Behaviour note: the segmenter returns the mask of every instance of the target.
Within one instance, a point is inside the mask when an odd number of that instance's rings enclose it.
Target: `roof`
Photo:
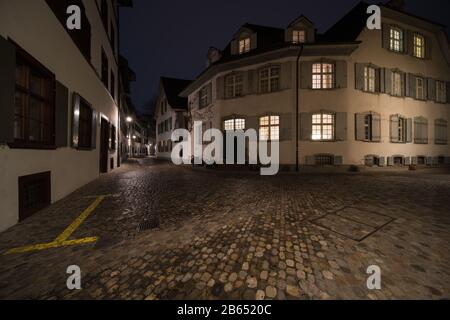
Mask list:
[[[167,98],[169,105],[173,108],[178,108],[187,109],[188,105],[188,99],[180,97],[180,93],[189,85],[192,83],[192,80],[178,79],[177,78],[161,77],[161,83]]]

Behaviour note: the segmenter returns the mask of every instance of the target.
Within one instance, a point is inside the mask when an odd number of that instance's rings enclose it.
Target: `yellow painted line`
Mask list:
[[[49,243],[26,246],[12,249],[6,252],[4,255],[23,253],[26,253],[34,251],[40,251],[48,249],[78,245],[87,244],[92,243],[97,241],[99,239],[96,237],[89,237],[87,238],[79,239],[60,242],[56,242],[56,241]]]
[[[81,213],[79,217],[56,238],[53,242],[26,246],[11,249],[7,251],[4,255],[19,253],[25,253],[33,251],[40,251],[48,249],[69,246],[87,244],[92,243],[97,241],[99,239],[96,237],[90,237],[79,239],[71,240],[67,240],[84,221],[89,217],[108,195],[97,196],[95,201],[86,209]]]
[[[105,198],[107,196],[99,196],[82,214],[68,227],[67,227],[65,231],[58,236],[55,240],[55,242],[63,242],[67,240],[73,233],[87,218],[100,204]]]

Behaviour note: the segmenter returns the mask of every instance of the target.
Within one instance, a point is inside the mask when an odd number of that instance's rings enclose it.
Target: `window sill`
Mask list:
[[[55,150],[58,148],[54,145],[48,145],[38,144],[19,142],[13,142],[15,143],[10,143],[8,144],[9,148],[14,149],[20,149],[39,150]]]

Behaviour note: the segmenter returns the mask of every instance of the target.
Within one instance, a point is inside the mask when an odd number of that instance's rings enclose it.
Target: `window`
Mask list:
[[[108,80],[109,64],[107,56],[105,52],[102,47],[101,60],[101,79],[106,88],[108,89]]]
[[[334,65],[329,63],[315,63],[312,67],[312,79],[313,89],[330,89],[334,88]]]
[[[18,146],[51,146],[55,145],[54,136],[54,76],[47,70],[31,57],[19,48],[17,48],[16,79],[15,102],[14,133],[15,143]]]
[[[376,88],[375,84],[376,82],[376,72],[375,68],[371,67],[365,67],[364,70],[364,91],[369,92],[375,92]]]
[[[370,114],[364,116],[364,137],[366,141],[372,141],[372,115]]]
[[[418,77],[417,77],[416,80],[416,99],[423,100],[425,99],[424,80],[425,79]]]
[[[246,126],[246,121],[245,119],[241,119],[237,118],[235,119],[231,119],[224,121],[224,127],[225,131],[226,131],[245,130]]]
[[[418,117],[414,119],[414,143],[419,144],[427,144],[428,142],[428,120],[422,117]]]
[[[293,33],[293,38],[292,40],[294,44],[305,43],[306,41],[306,32],[303,30],[294,30]]]
[[[402,96],[402,74],[398,72],[392,72],[391,75],[391,84],[392,88],[391,89],[392,91],[392,95],[397,96]]]
[[[116,150],[116,127],[113,125],[111,125],[110,132],[110,149],[112,150]]]
[[[115,77],[113,72],[111,69],[111,85],[110,83],[111,87],[110,90],[112,98],[113,98],[114,101],[115,99]]]
[[[390,30],[390,42],[389,47],[390,45],[390,50],[396,52],[403,52],[403,32],[401,29],[393,27],[391,27]]]
[[[448,142],[447,121],[443,119],[442,119],[437,119],[435,122],[435,144],[440,145],[446,145]]]
[[[91,148],[92,144],[92,130],[93,112],[87,102],[80,98],[80,109],[79,122],[79,126],[78,139],[79,137],[78,146],[80,148]]]
[[[208,97],[209,93],[208,90],[208,86],[204,86],[206,87],[201,88],[199,92],[199,107],[202,108],[203,108],[209,105]]]
[[[280,87],[280,67],[278,66],[271,66],[273,67],[268,67],[260,70],[259,74],[260,88],[260,92],[263,93],[268,93],[278,91]]]
[[[446,83],[441,81],[436,81],[436,102],[441,103],[446,103]]]
[[[260,131],[259,129],[260,140],[264,141],[273,140],[279,140],[280,132],[280,123],[279,116],[268,116],[260,118]]]
[[[242,75],[230,75],[225,78],[225,90],[226,98],[230,98],[239,97],[243,95],[243,79]]]
[[[312,117],[312,140],[319,141],[325,141],[334,139],[334,114],[314,114]]]
[[[405,118],[401,117],[399,117],[398,120],[398,142],[402,143],[406,143],[407,139],[407,121]]]
[[[425,41],[424,37],[418,34],[414,34],[413,40],[413,44],[414,52],[413,50],[414,57],[421,58],[425,58]]]
[[[239,42],[239,54],[243,54],[249,52],[250,50],[250,38],[244,38],[246,39],[241,39]]]

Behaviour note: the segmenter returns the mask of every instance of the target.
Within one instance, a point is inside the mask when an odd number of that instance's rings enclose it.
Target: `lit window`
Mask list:
[[[375,92],[375,86],[376,76],[376,72],[374,68],[370,67],[365,67],[364,72],[364,91],[369,92]]]
[[[237,118],[236,119],[232,119],[224,121],[224,127],[225,131],[246,130],[245,129],[246,123],[245,119],[241,119]]]
[[[397,96],[402,96],[402,77],[401,73],[397,72],[392,72],[391,76],[392,86],[392,95]]]
[[[403,50],[403,32],[401,29],[395,28],[391,28],[390,31],[390,50],[397,52],[402,52]]]
[[[280,126],[279,116],[268,116],[260,118],[260,131],[259,129],[260,136],[260,140],[264,141],[273,140],[279,140],[280,134],[280,130],[279,126]]]
[[[250,38],[246,38],[239,41],[239,54],[241,54],[246,53],[250,51]]]
[[[280,67],[278,66],[274,66],[272,67],[268,67],[260,70],[259,76],[260,84],[260,92],[263,93],[268,93],[276,91],[278,91],[280,87],[279,83],[280,79]]]
[[[414,49],[414,56],[418,58],[425,58],[425,41],[424,37],[418,34],[415,34],[414,37],[413,41]]]
[[[440,103],[445,103],[446,101],[446,83],[441,81],[436,81],[436,101]]]
[[[306,34],[304,30],[294,30],[293,33],[293,38],[292,40],[294,44],[305,43],[306,39]]]
[[[422,78],[417,77],[416,80],[416,99],[423,100],[424,100],[424,79]]]
[[[334,65],[329,63],[317,63],[312,65],[312,81],[313,89],[330,89],[334,88]]]
[[[312,140],[319,141],[333,140],[334,136],[334,115],[330,114],[314,114],[312,117]]]
[[[225,78],[225,89],[226,97],[229,98],[239,97],[243,95],[243,79],[242,75],[230,75]]]

